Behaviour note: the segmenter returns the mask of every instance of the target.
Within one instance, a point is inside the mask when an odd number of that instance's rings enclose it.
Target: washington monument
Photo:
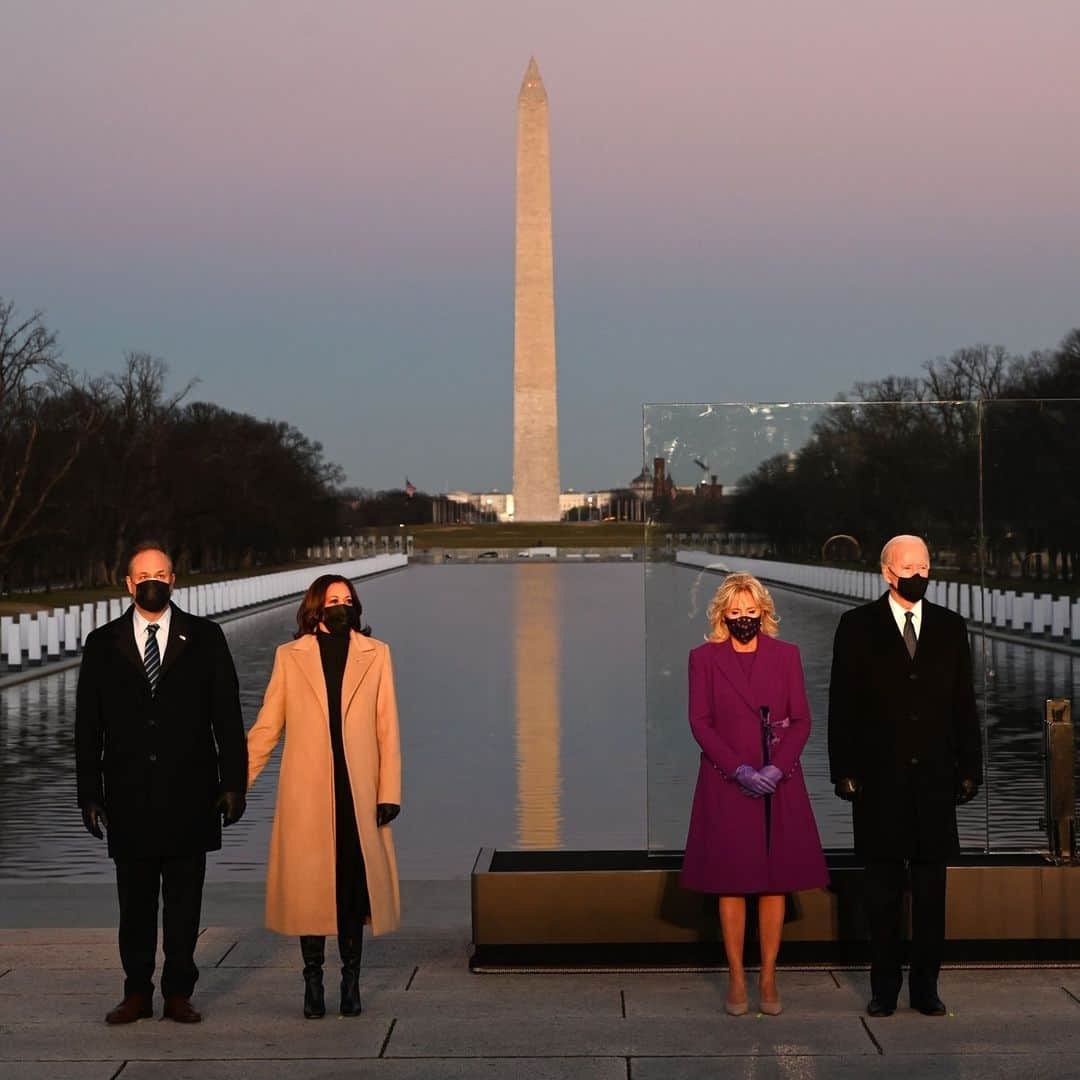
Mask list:
[[[514,446],[513,481],[515,521],[557,521],[561,518],[558,434],[548,111],[547,95],[535,60],[531,58],[518,97],[518,131],[517,135],[514,354]]]

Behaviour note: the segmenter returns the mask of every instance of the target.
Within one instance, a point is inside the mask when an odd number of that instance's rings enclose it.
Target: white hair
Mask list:
[[[889,567],[893,548],[901,543],[910,542],[915,542],[919,544],[926,550],[929,558],[929,550],[927,545],[923,538],[915,535],[907,534],[900,534],[889,539],[885,544],[881,551],[880,562],[881,567]]]

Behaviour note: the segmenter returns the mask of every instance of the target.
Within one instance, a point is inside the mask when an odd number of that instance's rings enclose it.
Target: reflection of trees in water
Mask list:
[[[1045,795],[1043,709],[1047,697],[1071,697],[1075,702],[1080,681],[1080,658],[986,639],[987,676],[985,701],[988,753],[986,773],[991,805],[991,847],[1043,847],[1045,835],[1037,820],[1043,815]]]
[[[45,859],[71,865],[101,863],[103,855],[84,833],[75,800],[74,749],[74,693],[77,671],[70,671],[20,684],[0,692],[0,865],[6,872],[13,865],[33,866]]]

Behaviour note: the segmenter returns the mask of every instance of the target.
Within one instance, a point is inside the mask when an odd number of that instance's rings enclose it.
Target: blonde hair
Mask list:
[[[730,633],[724,621],[724,614],[739,593],[747,593],[761,612],[761,631],[770,636],[777,636],[779,622],[770,593],[755,576],[745,573],[729,573],[714,595],[707,610],[711,631],[705,638],[711,642],[723,642],[729,639]]]

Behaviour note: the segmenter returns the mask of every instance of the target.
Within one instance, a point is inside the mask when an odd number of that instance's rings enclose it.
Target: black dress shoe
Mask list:
[[[911,999],[911,1008],[916,1010],[924,1015],[931,1016],[943,1016],[947,1014],[947,1009],[945,1005],[935,992],[933,994]]]
[[[868,1016],[877,1017],[885,1017],[890,1016],[894,1013],[896,1006],[895,1001],[887,1002],[874,996],[869,1003],[867,1009]]]

